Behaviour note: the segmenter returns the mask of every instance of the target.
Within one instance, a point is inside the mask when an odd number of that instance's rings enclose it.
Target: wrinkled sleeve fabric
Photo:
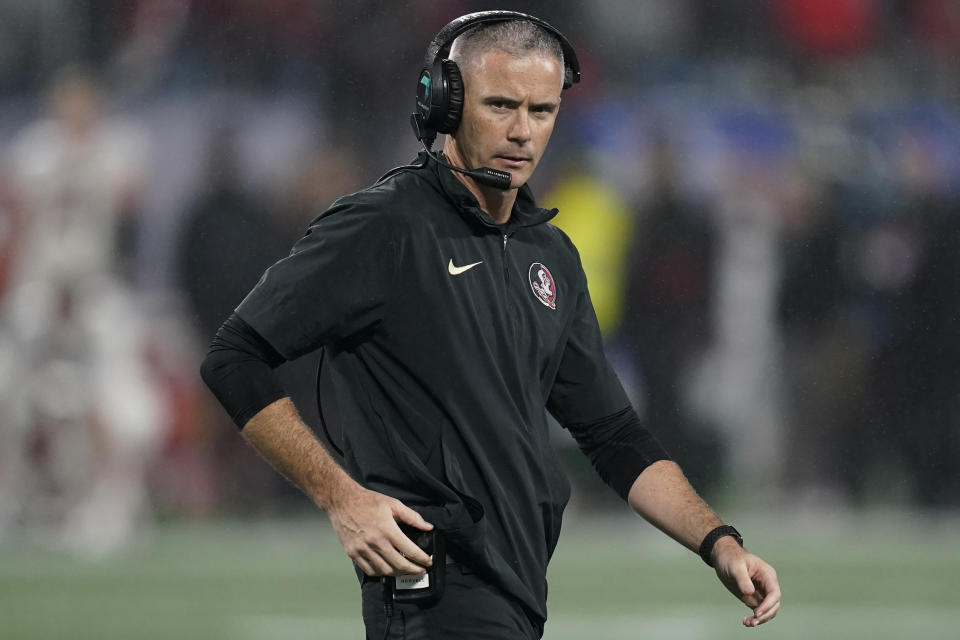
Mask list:
[[[564,345],[561,359],[546,407],[562,426],[569,430],[602,479],[625,500],[633,483],[643,470],[655,461],[671,458],[651,432],[646,429],[632,406],[604,352],[602,337],[584,277],[576,311]]]
[[[292,360],[324,345],[376,327],[383,317],[385,308],[393,295],[397,273],[401,240],[395,219],[384,207],[355,195],[340,200],[310,224],[305,236],[293,247],[290,255],[276,263],[266,271],[260,281],[236,309],[236,314],[287,360]]]
[[[601,419],[586,423],[570,424],[566,426],[603,481],[617,492],[623,500],[627,500],[629,492],[640,473],[650,465],[659,460],[670,460],[670,456],[651,432],[643,426],[639,416],[631,406],[621,411]]]
[[[560,424],[587,423],[611,415],[631,405],[619,380],[605,356],[602,337],[591,300],[584,284],[578,296],[576,310],[562,347],[561,360],[547,402],[547,408]]]
[[[238,427],[243,428],[250,419],[271,403],[287,395],[273,369],[284,362],[283,357],[278,353],[248,325],[233,313],[223,324],[214,337],[201,367],[201,377]]]

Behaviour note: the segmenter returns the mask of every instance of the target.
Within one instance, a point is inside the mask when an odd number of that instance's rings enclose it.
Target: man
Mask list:
[[[8,288],[0,305],[0,363],[9,362],[14,372],[0,386],[0,525],[23,518],[32,525],[55,523],[64,544],[77,552],[97,556],[117,550],[132,541],[147,502],[147,467],[159,448],[166,420],[161,393],[145,358],[149,326],[126,279],[122,248],[123,229],[133,221],[148,168],[143,163],[148,154],[146,135],[136,123],[109,116],[103,104],[106,93],[91,70],[70,66],[56,72],[48,92],[47,113],[20,132],[3,160],[8,162],[15,201],[20,205],[17,239]],[[34,460],[28,452],[38,437],[47,445],[46,455]]]
[[[558,212],[537,208],[526,184],[547,146],[559,108],[561,89],[579,79],[575,55],[563,36],[539,19],[511,12],[482,12],[454,20],[432,42],[420,80],[415,128],[428,150],[435,131],[448,132],[441,160],[427,152],[417,164],[397,169],[366,190],[340,199],[314,222],[289,257],[273,266],[217,334],[203,367],[204,377],[256,449],[327,512],[344,549],[363,574],[363,611],[368,637],[540,638],[546,616],[546,566],[556,543],[569,488],[549,445],[545,407],[573,434],[605,480],[644,517],[712,564],[725,585],[754,611],[743,623],[752,627],[772,619],[780,607],[780,591],[773,568],[741,547],[738,538],[699,498],[650,433],[643,428],[603,354],[600,335],[575,247],[557,228],[545,223]],[[326,349],[343,423],[345,470],[336,464],[304,424],[271,375],[269,368],[322,346]],[[431,558],[400,530],[398,523],[423,531],[438,530],[449,548],[450,563],[432,569],[446,575],[446,591],[435,605],[393,604],[378,576],[419,575],[431,566]]]

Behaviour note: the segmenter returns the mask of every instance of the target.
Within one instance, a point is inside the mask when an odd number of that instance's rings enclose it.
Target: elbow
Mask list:
[[[200,365],[199,372],[202,380],[208,388],[212,388],[212,382],[216,377],[216,366],[215,359],[211,355],[212,351],[208,351]]]

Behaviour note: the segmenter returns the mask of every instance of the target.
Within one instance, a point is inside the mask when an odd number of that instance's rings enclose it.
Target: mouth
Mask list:
[[[516,169],[524,167],[527,164],[532,160],[530,157],[522,155],[504,154],[495,157],[499,162],[508,167]]]

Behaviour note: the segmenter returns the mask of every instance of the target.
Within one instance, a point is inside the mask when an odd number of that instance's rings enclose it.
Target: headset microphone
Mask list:
[[[509,172],[500,171],[487,167],[481,167],[477,169],[469,170],[458,168],[443,161],[439,156],[428,150],[427,153],[440,164],[452,170],[466,175],[481,184],[502,190],[507,190],[511,188],[512,176]]]
[[[501,171],[486,167],[481,167],[477,169],[465,169],[454,166],[446,162],[437,154],[433,152],[431,148],[436,135],[435,132],[423,128],[422,117],[419,113],[411,114],[411,124],[417,137],[421,142],[427,155],[446,168],[466,175],[481,184],[502,190],[511,189],[512,175],[508,172]]]

